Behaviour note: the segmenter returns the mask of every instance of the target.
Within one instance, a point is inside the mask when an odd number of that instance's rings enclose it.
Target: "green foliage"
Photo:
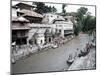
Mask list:
[[[78,9],[77,14],[77,18],[76,16],[77,20],[77,24],[75,28],[74,27],[74,32],[77,36],[80,31],[92,33],[95,29],[96,31],[96,17],[91,16],[90,13],[89,11],[88,13],[88,9],[84,7],[82,7]]]
[[[82,31],[85,32],[91,31],[89,32],[91,32],[96,29],[96,17],[95,17],[88,15],[85,17],[84,18],[82,23],[83,25]]]
[[[66,13],[66,9],[65,11],[66,4],[63,4],[62,7],[62,9],[63,17]]]
[[[77,36],[78,35],[80,31],[80,27],[75,25],[74,28],[74,34]]]
[[[57,12],[57,9],[53,6],[51,9],[53,13]]]
[[[44,12],[44,8],[45,4],[41,2],[33,2],[33,4],[37,5],[36,10],[35,11],[42,14]]]
[[[44,3],[40,2],[33,2],[33,4],[35,4],[37,6],[35,11],[41,14],[44,13],[51,12],[55,13],[53,12],[57,12],[57,10],[53,5],[53,7],[45,5]]]
[[[77,19],[78,21],[82,21],[82,20],[84,16],[85,14],[86,16],[86,14],[88,10],[88,9],[84,7],[80,7],[77,12]]]
[[[88,9],[84,7],[80,7],[82,8],[79,8],[76,14],[77,23],[75,27],[74,25],[74,34],[76,35],[80,34],[78,33],[81,32],[83,28],[83,24],[82,24],[84,17],[86,14],[88,10]]]

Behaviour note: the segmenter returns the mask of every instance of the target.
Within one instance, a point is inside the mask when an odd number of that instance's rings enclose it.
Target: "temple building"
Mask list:
[[[13,18],[12,16],[12,42],[16,42],[17,45],[20,45],[27,44],[28,32],[30,28],[27,24],[29,21],[22,17]]]
[[[71,20],[71,17],[64,17],[55,13],[48,13],[40,14],[34,11],[35,8],[36,10],[36,6],[34,5],[32,5],[20,2],[21,3],[15,4],[17,5],[12,6],[12,42],[16,42],[16,44],[28,44],[43,45],[49,43],[51,43],[52,42],[54,38],[58,37],[62,37],[64,38],[69,35],[72,35],[73,33],[73,24]]]

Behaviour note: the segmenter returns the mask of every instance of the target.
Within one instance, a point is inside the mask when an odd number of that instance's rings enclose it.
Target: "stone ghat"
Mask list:
[[[78,70],[91,69],[95,69],[96,67],[96,59],[95,54],[96,56],[95,52],[95,48],[96,50],[94,43],[90,42],[91,43],[87,43],[85,48],[81,50],[77,49],[76,53],[74,53],[70,54],[68,60],[67,58],[67,63],[69,66],[69,68],[64,70]]]
[[[68,70],[81,70],[94,69],[96,68],[96,63],[95,50],[93,49],[91,49],[90,53],[87,55],[83,57],[77,58],[69,68]]]
[[[39,46],[34,45],[36,46],[30,45],[24,45],[13,47],[12,48],[11,61],[13,63],[14,63],[18,60],[23,59],[30,56],[32,54],[37,52],[41,50],[50,48],[51,44],[47,44],[49,45]]]
[[[11,61],[11,63],[17,63],[15,62],[21,59],[23,59],[27,57],[31,56],[31,54],[38,52],[40,52],[44,50],[47,50],[51,48],[55,48],[59,47],[63,45],[72,39],[73,39],[73,36],[68,36],[67,38],[63,39],[60,38],[59,40],[60,40],[59,42],[57,38],[57,40],[58,42],[53,41],[53,43],[49,43],[45,45],[41,46],[43,45],[39,46],[41,45],[37,46],[39,45],[23,45],[12,47]]]

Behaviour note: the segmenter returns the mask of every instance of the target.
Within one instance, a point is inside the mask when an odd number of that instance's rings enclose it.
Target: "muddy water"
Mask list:
[[[54,49],[48,49],[50,50],[40,52],[36,54],[34,54],[26,59],[17,61],[16,63],[12,65],[12,73],[20,73],[35,72],[41,72],[56,71],[64,71],[64,69],[68,68],[68,64],[67,66],[66,61],[68,58],[69,53],[76,51],[77,48],[81,49],[81,47],[82,49],[89,40],[90,39],[88,35],[86,34],[81,34],[77,37],[76,37],[72,40],[68,42],[62,46],[58,48]]]

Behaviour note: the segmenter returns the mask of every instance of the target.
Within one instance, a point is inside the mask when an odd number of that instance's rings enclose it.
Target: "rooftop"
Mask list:
[[[71,21],[55,21],[54,25],[55,24],[70,24],[68,25],[73,24]]]
[[[19,22],[29,22],[29,20],[28,20],[21,16],[22,17],[12,17],[12,21]]]
[[[43,15],[42,15],[31,10],[29,10],[23,9],[17,12],[24,13],[23,17],[24,16],[30,16],[43,18]]]
[[[34,5],[24,2],[20,2],[14,6],[20,7],[21,6],[25,6],[36,7],[36,5]]]
[[[13,6],[11,7],[17,9],[19,7],[15,6]]]

